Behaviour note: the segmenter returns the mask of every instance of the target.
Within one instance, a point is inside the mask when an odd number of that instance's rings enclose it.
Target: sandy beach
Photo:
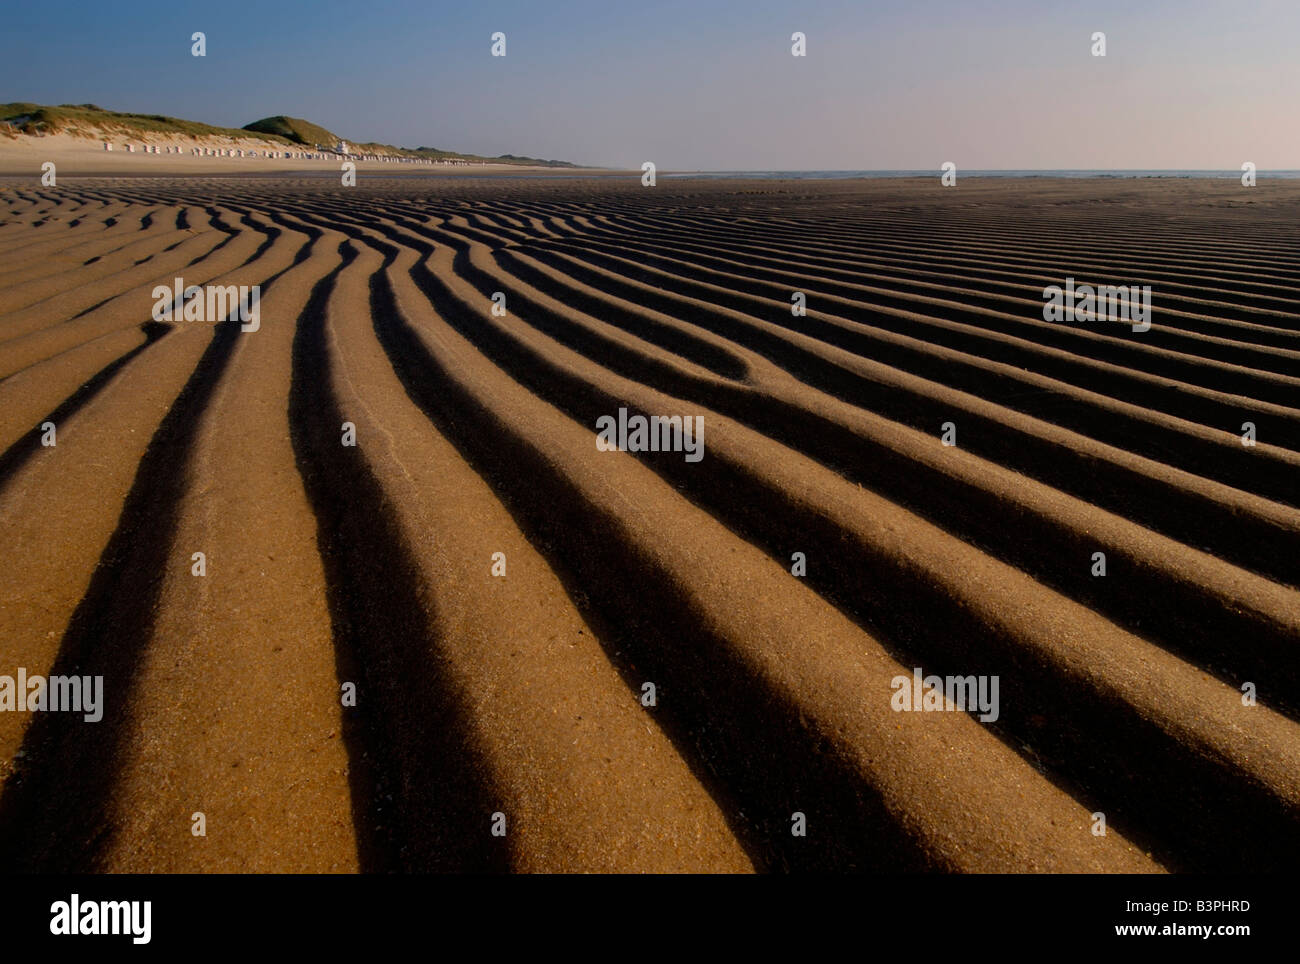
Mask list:
[[[1300,857],[1300,478],[1300,180],[1033,179],[779,181],[601,177],[424,177],[362,163],[355,188],[340,186],[336,163],[113,155],[60,146],[56,187],[40,185],[41,143],[1,164],[0,242],[0,616],[9,674],[103,677],[103,719],[53,712],[0,712],[0,866],[24,871],[888,871],[1128,873],[1291,869]],[[1120,320],[1045,321],[1044,290],[1068,284],[1150,286],[1149,329]],[[896,680],[923,676],[997,678],[997,711],[899,712]],[[598,444],[598,424],[627,415],[701,420],[702,456]],[[258,317],[159,315],[157,287],[259,289]]]
[[[192,176],[226,174],[334,173],[340,180],[343,161],[350,161],[358,172],[393,174],[484,175],[510,174],[535,176],[548,174],[598,176],[619,172],[588,168],[574,169],[462,161],[445,163],[391,155],[384,159],[368,156],[335,156],[306,145],[295,145],[257,138],[168,136],[160,133],[128,136],[120,133],[79,134],[60,132],[42,136],[0,135],[0,176],[41,176],[45,162],[54,163],[56,177],[63,176]]]

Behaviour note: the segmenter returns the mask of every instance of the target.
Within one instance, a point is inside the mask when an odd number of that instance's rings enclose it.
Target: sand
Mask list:
[[[115,175],[128,176],[202,175],[268,173],[335,173],[341,181],[344,157],[299,157],[293,155],[320,154],[314,147],[297,147],[258,138],[168,136],[163,134],[129,137],[120,134],[61,132],[39,136],[0,133],[0,175],[41,177],[46,162],[54,163],[57,176]],[[351,158],[357,172],[393,174],[435,173],[446,176],[482,176],[486,174],[573,175],[574,169],[481,162],[451,163]],[[193,147],[229,152],[224,156],[192,155]],[[598,176],[615,172],[585,168],[580,171],[585,176]],[[292,156],[265,157],[268,149]],[[142,153],[146,144],[162,153]],[[113,144],[113,151],[105,151],[105,140]],[[233,153],[243,149],[245,157]],[[125,150],[129,143],[135,150]]]
[[[1300,858],[1300,357],[1300,182],[1054,180],[714,181],[607,177],[444,178],[366,171],[347,189],[329,172],[190,169],[187,158],[148,155],[104,177],[0,178],[0,674],[102,674],[105,717],[0,711],[0,867],[57,871],[762,871],[1135,872],[1284,869]],[[1152,326],[1043,320],[1043,290],[1066,282],[1152,286]],[[241,332],[240,320],[153,320],[153,287],[188,284],[260,285],[260,328]],[[675,451],[601,451],[596,421],[619,411],[704,419],[703,459]],[[896,680],[924,675],[998,678],[998,711],[897,712]],[[118,161],[68,156],[92,174]]]

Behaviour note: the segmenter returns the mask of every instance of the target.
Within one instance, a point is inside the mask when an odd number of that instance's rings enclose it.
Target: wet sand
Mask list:
[[[29,870],[182,871],[777,871],[1126,872],[1283,869],[1300,855],[1300,383],[1300,182],[1181,180],[1008,180],[742,181],[606,178],[361,177],[347,189],[332,174],[168,176],[138,163],[131,177],[0,177],[0,674],[104,676],[105,715],[0,712],[0,867]],[[1043,290],[1074,283],[1151,286],[1151,323],[1044,321]],[[596,425],[619,412],[704,419],[703,451],[601,451]],[[257,331],[232,318],[154,320],[154,289],[187,285],[261,286]],[[998,711],[896,712],[895,680],[923,675],[998,678]]]

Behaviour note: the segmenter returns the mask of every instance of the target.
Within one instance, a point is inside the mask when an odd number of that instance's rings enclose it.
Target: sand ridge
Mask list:
[[[62,718],[0,713],[0,865],[43,870],[888,870],[1126,872],[1284,867],[1300,856],[1300,585],[1289,561],[1300,544],[1300,304],[1297,184],[1262,184],[1243,202],[1234,182],[988,180],[945,192],[927,181],[775,182],[549,178],[363,178],[350,190],[313,175],[272,177],[12,179],[0,189],[0,516],[13,536],[0,551],[5,670],[103,672],[111,719],[97,734]],[[1153,328],[1044,322],[1042,290],[1069,277],[1153,286]],[[263,284],[262,328],[150,319],[153,285]],[[705,457],[597,450],[594,426],[619,410],[703,417]],[[999,714],[895,712],[890,682],[920,666],[927,674],[999,677]],[[190,551],[209,546],[210,572],[192,577]],[[38,425],[53,419],[59,445],[41,446]],[[209,815],[208,837],[190,834],[193,811]],[[358,706],[340,703],[344,684],[357,683]]]

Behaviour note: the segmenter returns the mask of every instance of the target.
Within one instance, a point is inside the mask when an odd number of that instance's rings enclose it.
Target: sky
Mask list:
[[[40,0],[6,5],[0,48],[0,102],[84,103],[237,127],[276,113],[305,118],[349,139],[495,155],[510,153],[628,169],[652,160],[660,170],[932,170],[949,160],[962,169],[1237,169],[1248,159],[1262,169],[1300,169],[1300,0],[1000,0],[865,0],[790,2],[738,0],[439,2],[435,0],[179,3]],[[806,34],[806,57],[791,56],[792,33]],[[191,34],[206,36],[206,57],[191,56]],[[506,34],[506,56],[492,57],[492,33]],[[1092,56],[1094,32],[1106,34],[1106,57]]]

